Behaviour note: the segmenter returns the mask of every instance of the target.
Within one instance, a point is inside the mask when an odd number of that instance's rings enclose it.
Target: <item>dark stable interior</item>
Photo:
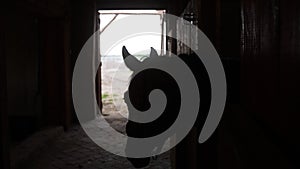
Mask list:
[[[0,169],[37,168],[129,168],[130,164],[125,157],[120,158],[110,154],[111,157],[107,158],[108,153],[103,153],[92,143],[83,146],[88,138],[83,134],[75,135],[79,142],[70,145],[68,141],[72,142],[73,133],[80,129],[76,115],[74,111],[72,99],[72,75],[74,66],[79,53],[85,42],[99,27],[98,10],[147,9],[164,10],[168,13],[182,17],[192,1],[192,10],[196,13],[197,25],[208,37],[216,49],[224,66],[227,82],[227,99],[224,113],[221,121],[217,129],[211,137],[203,144],[198,144],[198,137],[204,122],[200,120],[181,143],[167,153],[168,168],[177,169],[250,169],[254,168],[293,169],[300,168],[300,137],[299,133],[300,103],[300,2],[295,0],[192,0],[50,0],[8,0],[1,3],[0,50],[0,153]],[[95,81],[97,98],[101,98],[101,69],[99,69]],[[169,50],[176,54],[177,50],[177,41],[171,38],[168,42]],[[151,164],[149,168],[165,168],[162,161]],[[91,120],[96,117],[91,113],[86,120]],[[76,147],[85,147],[85,151],[78,151]],[[103,107],[100,99],[98,99],[99,108]],[[57,142],[62,143],[67,146],[60,147]],[[56,153],[54,147],[59,147]]]

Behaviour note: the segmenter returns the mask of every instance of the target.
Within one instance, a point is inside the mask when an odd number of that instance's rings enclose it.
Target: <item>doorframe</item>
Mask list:
[[[102,0],[100,0],[96,2],[96,6],[97,12],[98,14],[98,10],[133,10],[137,9],[139,10],[144,9],[142,10],[152,9],[161,10],[165,10],[166,13],[169,13],[175,15],[180,15],[180,14],[186,6],[188,1],[189,0],[182,0],[178,2],[181,3],[174,6],[174,5],[171,0],[145,0],[141,2],[140,0],[135,0],[127,1],[126,3],[122,0],[112,0],[108,1]],[[100,110],[102,110],[102,99],[97,98],[101,98],[101,61],[100,63],[100,67],[98,68],[96,80],[96,84],[97,88],[96,87],[97,95],[96,93],[97,100]],[[175,39],[167,37],[166,40],[166,51],[170,50],[172,53],[177,54],[177,42]],[[176,169],[176,162],[177,158],[176,153],[176,149],[174,148],[170,150],[170,164],[172,169]],[[95,21],[98,27],[97,26],[98,29],[100,25],[99,25],[98,21]],[[168,22],[166,26],[166,27],[171,26],[175,26],[176,29],[176,25],[168,25]],[[173,34],[177,33],[175,29],[172,33]],[[168,45],[170,41],[171,46],[168,46]],[[98,101],[101,100],[100,102]]]
[[[100,27],[100,23],[98,18],[99,16],[98,10],[148,10],[152,9],[159,10],[165,10],[166,14],[170,9],[169,8],[169,1],[153,0],[146,0],[141,3],[141,1],[137,0],[127,1],[129,2],[124,3],[124,1],[120,0],[112,0],[108,2],[109,1],[106,1],[100,0],[96,2],[95,25],[95,31],[97,31]],[[98,68],[96,77],[95,81],[96,89],[96,96],[98,105],[101,112],[102,112],[103,107],[102,98],[101,100],[102,92],[102,80],[101,73],[102,75],[101,69],[102,63],[100,60],[100,64]],[[95,51],[96,51],[96,56],[99,56],[95,58],[100,59],[100,49],[98,47],[100,44],[100,40],[98,37],[95,41],[95,43],[97,47]],[[168,41],[168,38],[165,40]],[[167,44],[166,47],[168,47]]]

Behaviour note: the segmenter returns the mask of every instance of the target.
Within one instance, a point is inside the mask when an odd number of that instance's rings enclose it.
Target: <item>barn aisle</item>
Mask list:
[[[67,132],[61,132],[56,138],[51,141],[43,142],[39,147],[34,153],[23,152],[19,150],[18,153],[25,153],[30,154],[26,161],[22,163],[22,168],[35,169],[107,169],[105,168],[114,169],[135,169],[126,158],[114,155],[108,152],[101,148],[92,141],[85,133],[81,127],[77,125],[73,127]],[[156,160],[152,160],[151,164],[146,168],[151,169],[170,169],[170,156],[169,151],[159,156]],[[112,117],[108,117],[107,122],[112,122],[111,126],[123,133],[126,121],[119,118],[115,119]],[[31,136],[34,138],[29,138],[27,142],[24,142],[30,145],[24,145],[21,147],[35,146],[32,144],[39,144],[39,140],[44,139],[38,137],[44,137],[47,135],[52,135],[49,133],[44,133]],[[102,137],[113,137],[108,134]],[[48,130],[44,132],[53,132],[53,130]],[[91,121],[90,123],[95,123],[95,121]],[[23,151],[27,151],[24,148]],[[107,139],[108,141],[111,139]]]

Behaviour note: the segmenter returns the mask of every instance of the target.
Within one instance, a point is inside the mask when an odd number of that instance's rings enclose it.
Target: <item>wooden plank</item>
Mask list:
[[[72,107],[72,84],[71,65],[70,46],[70,18],[67,17],[64,22],[64,58],[63,62],[62,67],[64,73],[63,77],[64,89],[64,120],[63,122],[64,130],[68,130],[71,126],[72,122],[72,112],[73,114]]]
[[[102,9],[164,9],[168,8],[168,4],[169,0],[143,0],[142,2],[139,0],[127,0],[125,3],[124,0],[112,0],[108,1],[104,0],[98,0],[97,3],[97,8]]]
[[[280,108],[277,116],[280,120],[276,131],[281,138],[280,142],[283,143],[282,147],[285,153],[291,161],[296,167],[294,168],[299,168],[300,166],[299,158],[298,158],[300,151],[300,139],[298,134],[300,129],[299,125],[300,113],[299,115],[300,110],[299,106],[300,100],[300,88],[299,90],[300,82],[300,19],[299,21],[300,15],[300,2],[295,0],[290,1],[280,1],[280,23],[281,21],[280,30],[280,55],[279,86]]]
[[[93,0],[92,2],[92,0],[88,2],[84,1],[72,1],[71,20],[71,52],[72,50],[71,57],[71,70],[73,70],[75,65],[75,63],[80,52],[86,41],[92,36],[95,31],[95,21],[96,7]],[[86,114],[84,121],[94,120],[95,116],[94,112],[89,112],[91,113]],[[75,111],[72,116],[74,117],[72,118],[74,122],[78,122],[76,114],[75,115]],[[94,60],[92,64],[92,69],[95,69]],[[94,87],[94,83],[89,83],[90,87]],[[94,46],[92,46],[90,50],[94,50]],[[96,104],[92,106],[95,108]]]
[[[279,29],[278,4],[276,0],[265,2],[257,0],[243,0],[243,18],[242,51],[242,75],[241,73],[242,81],[242,103],[244,108],[256,119],[258,123],[266,124],[265,127],[275,129],[280,121],[280,113],[278,113],[278,90],[279,58]]]
[[[299,130],[298,122],[299,116],[299,98],[300,96],[298,86],[300,85],[298,75],[300,73],[299,66],[299,57],[300,53],[299,48],[299,37],[300,33],[299,28],[299,4],[295,1],[290,2],[275,0],[268,1],[252,0],[243,0],[242,11],[243,22],[242,47],[242,72],[241,76],[242,80],[241,90],[243,113],[247,113],[244,117],[250,116],[253,121],[251,125],[256,126],[264,136],[264,140],[260,143],[267,142],[269,146],[274,145],[273,150],[277,150],[281,152],[277,154],[268,152],[266,146],[264,150],[258,148],[260,144],[253,144],[250,151],[258,157],[263,153],[268,154],[263,163],[257,159],[251,159],[250,156],[244,157],[244,162],[251,165],[259,163],[261,166],[278,167],[288,161],[289,165],[299,168],[299,162],[296,158],[299,151],[299,140],[296,134]],[[246,137],[250,138],[252,137],[245,134]],[[274,160],[275,157],[279,159]],[[273,157],[273,159],[268,158]]]
[[[5,38],[4,35],[4,31],[1,31],[0,44],[0,78],[1,76],[0,85],[0,168],[5,169],[9,169],[10,167],[9,152],[9,147],[8,128],[8,122],[7,101],[7,91],[6,68],[5,48],[5,44],[4,42]]]

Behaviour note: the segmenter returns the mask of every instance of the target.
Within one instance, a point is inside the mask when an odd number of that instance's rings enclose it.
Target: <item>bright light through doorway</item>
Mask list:
[[[133,15],[138,16],[137,24],[142,23],[138,21],[145,21],[152,23],[154,28],[156,32],[162,33],[162,31],[165,31],[165,25],[162,25],[162,14],[166,11],[162,10],[99,10],[100,27],[100,31],[104,31],[110,24],[128,16]],[[165,39],[158,35],[142,35],[127,39],[116,46],[110,51],[106,54],[100,52],[103,57],[113,56],[117,56],[121,54],[122,45],[126,45],[127,49],[132,53],[136,53],[140,55],[147,55],[150,51],[150,47],[160,50],[165,51]],[[101,42],[100,44],[100,50],[101,48]]]
[[[135,36],[125,40],[116,45],[107,53],[101,52],[101,44],[106,42],[101,41],[101,32],[100,34],[100,53],[102,65],[102,92],[103,114],[109,116],[113,116],[120,113],[123,117],[127,117],[128,113],[126,104],[124,103],[123,96],[128,87],[131,74],[132,73],[125,65],[122,58],[122,46],[126,46],[129,52],[135,55],[140,59],[149,56],[150,52],[150,47],[154,48],[163,55],[166,50],[166,37],[159,35],[151,35],[151,34]],[[166,28],[163,19],[164,10],[99,10],[100,28],[100,32],[106,31],[109,25],[123,18],[134,15],[137,19],[137,25],[143,21],[151,22],[155,31],[161,34],[165,31]]]

